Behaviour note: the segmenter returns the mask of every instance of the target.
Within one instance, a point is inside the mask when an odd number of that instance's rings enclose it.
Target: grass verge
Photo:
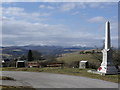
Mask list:
[[[99,79],[112,82],[118,83],[118,75],[107,75],[103,76],[96,74],[86,72],[90,69],[85,69],[71,68],[61,68],[63,69],[59,68],[2,68],[3,71],[23,71],[38,72],[44,72],[55,73],[62,74],[71,75],[80,76],[87,77],[95,79]]]
[[[14,80],[15,82],[15,79],[10,77],[4,76],[0,76],[0,80]]]
[[[27,86],[0,86],[1,90],[36,90],[34,88]]]

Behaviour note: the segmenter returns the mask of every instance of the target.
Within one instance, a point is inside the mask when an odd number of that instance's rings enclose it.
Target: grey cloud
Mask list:
[[[74,31],[72,30],[63,25],[53,25],[38,23],[32,23],[24,21],[8,20],[9,21],[5,21],[7,20],[3,21],[3,45],[10,45],[8,44],[17,45],[23,44],[21,45],[28,44],[39,44],[62,45],[72,45],[82,43],[80,44],[91,43],[91,41],[96,41],[94,42],[98,41],[93,38],[96,37],[91,34],[92,33],[77,31],[78,30]]]

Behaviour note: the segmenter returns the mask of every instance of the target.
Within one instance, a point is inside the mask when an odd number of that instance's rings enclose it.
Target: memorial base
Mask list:
[[[118,74],[118,71],[116,67],[114,66],[100,66],[97,71],[101,73],[104,73],[105,75],[110,74],[110,75],[113,74]]]

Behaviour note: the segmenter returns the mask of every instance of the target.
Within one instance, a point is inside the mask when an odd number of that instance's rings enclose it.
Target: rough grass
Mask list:
[[[44,72],[57,73],[61,74],[74,75],[78,76],[89,77],[91,78],[104,80],[113,82],[118,83],[118,75],[110,75],[102,76],[97,74],[89,73],[86,71],[90,69],[86,69],[70,68],[17,68],[13,67],[9,68],[7,66],[6,68],[2,68],[3,71],[23,71],[38,72]],[[68,64],[73,63],[71,62],[76,61],[87,60],[89,62],[90,62],[95,65],[99,64],[100,62],[100,61],[94,58],[93,55],[94,54],[79,54],[79,52],[75,52],[73,53],[69,53],[65,54],[61,57],[57,58],[58,61],[63,61]]]
[[[100,54],[81,54],[78,52],[75,52],[71,53],[67,53],[62,55],[62,57],[58,57],[57,60],[60,61],[64,62],[64,67],[72,67],[77,65],[78,66],[77,62],[78,64],[79,61],[85,60],[83,61],[88,61],[89,68],[93,68],[96,69],[100,66],[101,62],[99,59],[99,58],[103,59],[102,58],[101,56],[100,58]],[[76,61],[77,63],[75,64]]]
[[[4,76],[0,76],[0,80],[15,80],[15,79],[10,77]]]
[[[36,90],[34,88],[27,86],[0,86],[1,90]]]
[[[33,87],[27,86],[12,86],[0,85],[0,89],[3,90],[36,90],[32,88]],[[16,80],[13,78],[4,76],[0,76],[0,80]]]
[[[79,52],[73,52],[75,53],[71,53],[63,54],[62,57],[57,58],[58,61],[64,61],[66,63],[70,63],[74,61],[77,61],[86,60],[90,62],[99,62],[99,60],[96,60],[93,56],[93,54],[79,54]]]
[[[103,76],[96,74],[86,72],[90,69],[85,69],[71,68],[3,68],[3,71],[23,71],[38,72],[46,72],[53,73],[64,74],[71,75],[80,76],[92,78],[97,79],[99,79],[112,82],[118,83],[118,75],[107,75]]]

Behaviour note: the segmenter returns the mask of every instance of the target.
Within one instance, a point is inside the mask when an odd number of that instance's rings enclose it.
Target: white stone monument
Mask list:
[[[103,50],[102,49],[103,57],[102,62],[100,67],[99,67],[97,71],[104,74],[117,74],[118,72],[118,71],[114,65],[113,66],[112,57],[112,52],[111,48],[110,35],[110,25],[109,20],[107,23],[106,21],[105,30],[105,46]]]
[[[79,64],[79,68],[82,69],[83,68],[84,69],[88,67],[88,61],[80,61]]]
[[[22,61],[20,60],[16,62],[16,66],[17,68],[21,67],[25,67],[25,61],[23,59]]]

